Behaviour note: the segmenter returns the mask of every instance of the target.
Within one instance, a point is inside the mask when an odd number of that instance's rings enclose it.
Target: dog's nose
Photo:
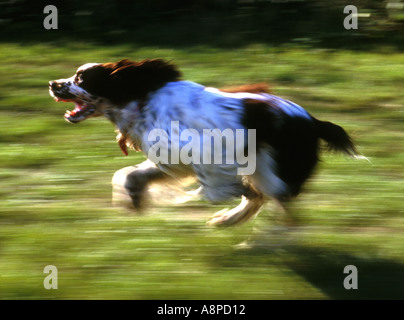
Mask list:
[[[49,88],[54,89],[56,89],[60,87],[60,84],[55,81],[49,81]]]

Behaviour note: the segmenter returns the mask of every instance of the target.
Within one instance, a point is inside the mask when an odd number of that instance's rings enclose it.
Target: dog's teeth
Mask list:
[[[66,110],[65,114],[66,113],[70,115],[71,113],[71,111],[70,110]]]

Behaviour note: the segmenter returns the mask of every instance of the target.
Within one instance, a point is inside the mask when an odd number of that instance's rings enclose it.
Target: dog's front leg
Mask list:
[[[133,207],[140,212],[144,206],[147,194],[147,190],[150,183],[162,180],[169,179],[169,176],[163,172],[150,160],[147,160],[139,165],[126,167],[115,172],[112,181],[113,190],[112,201],[115,206],[120,206]]]
[[[244,223],[257,214],[265,202],[265,198],[263,194],[249,188],[242,196],[241,203],[236,207],[230,210],[226,209],[220,211],[213,215],[211,219],[206,224],[214,226],[226,227]]]

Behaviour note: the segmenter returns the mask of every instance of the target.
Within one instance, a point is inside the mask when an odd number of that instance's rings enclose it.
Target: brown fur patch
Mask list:
[[[93,95],[107,98],[113,103],[117,105],[124,105],[129,102],[135,100],[141,100],[146,98],[148,94],[162,87],[168,82],[177,81],[180,79],[181,73],[177,70],[175,66],[161,59],[145,60],[138,62],[126,59],[113,63],[106,63],[95,66],[82,72],[81,76],[83,80],[80,86],[88,92]]]
[[[221,91],[229,93],[237,93],[241,92],[256,93],[270,93],[269,86],[267,83],[258,83],[254,84],[248,84],[236,86],[234,86],[222,88],[219,90]]]

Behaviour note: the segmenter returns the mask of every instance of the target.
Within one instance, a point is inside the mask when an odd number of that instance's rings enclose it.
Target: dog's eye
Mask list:
[[[83,80],[82,78],[82,74],[80,73],[78,74],[77,74],[75,78],[75,82],[76,84],[80,84]]]

